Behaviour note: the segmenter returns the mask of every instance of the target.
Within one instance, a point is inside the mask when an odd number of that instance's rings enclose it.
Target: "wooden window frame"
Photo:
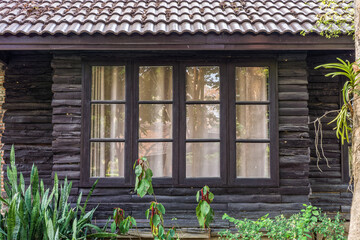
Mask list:
[[[80,182],[81,187],[89,187],[98,179],[98,187],[121,187],[128,188],[134,186],[135,178],[132,168],[133,162],[137,159],[138,147],[138,96],[139,66],[173,66],[173,124],[173,137],[172,178],[153,178],[154,187],[200,187],[205,184],[211,187],[274,187],[279,186],[279,142],[278,119],[277,63],[275,58],[263,59],[259,60],[254,58],[249,59],[235,58],[197,59],[165,60],[159,61],[130,58],[126,61],[114,60],[110,62],[106,59],[95,61],[83,59],[82,100],[82,108]],[[90,119],[91,113],[91,66],[121,66],[125,66],[126,72],[125,125],[125,169],[124,178],[94,178],[90,177],[90,141],[91,123]],[[220,178],[186,178],[186,113],[186,83],[185,68],[192,66],[219,66],[220,70],[220,140]],[[270,167],[270,178],[236,178],[235,129],[235,105],[232,105],[235,101],[235,67],[269,67],[268,91],[269,121]]]

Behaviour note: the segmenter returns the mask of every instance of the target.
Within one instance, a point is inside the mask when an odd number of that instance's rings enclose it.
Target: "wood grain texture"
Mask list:
[[[315,137],[315,132],[313,124],[309,125],[310,129],[311,149],[310,168],[309,179],[311,184],[312,192],[310,199],[311,203],[322,208],[324,210],[332,213],[341,212],[345,218],[349,219],[349,213],[351,204],[352,194],[348,189],[349,185],[349,181],[344,174],[348,174],[347,167],[348,169],[347,158],[342,151],[340,142],[337,138],[334,129],[333,131],[334,124],[328,125],[327,123],[331,121],[335,115],[331,114],[323,120],[323,145],[324,153],[329,162],[329,168],[324,158],[319,161],[317,167],[317,162],[316,151],[314,143]],[[344,59],[352,60],[351,52],[345,53],[315,53],[317,52],[308,55],[309,89],[309,115],[310,121],[314,121],[318,117],[322,116],[327,111],[339,109],[340,104],[341,84],[341,79],[337,78],[324,77],[324,75],[330,71],[326,69],[313,70],[315,66],[326,63],[335,62],[337,57]]]
[[[90,188],[80,185],[81,169],[81,155],[82,93],[82,57],[78,54],[61,52],[46,57],[39,55],[40,62],[47,62],[39,65],[39,70],[34,63],[35,56],[13,56],[16,65],[21,59],[35,70],[12,67],[7,81],[9,93],[6,105],[8,112],[5,119],[7,129],[5,135],[7,150],[13,142],[17,145],[17,153],[20,164],[33,162],[40,163],[40,174],[51,182],[51,174],[57,173],[60,179],[67,177],[73,181],[72,199],[76,198],[81,191],[86,195]],[[312,92],[308,92],[307,52],[298,52],[278,55],[275,61],[279,73],[277,89],[278,94],[279,136],[279,186],[265,187],[226,186],[211,188],[215,195],[214,205],[216,216],[215,228],[222,228],[228,225],[220,219],[224,212],[237,217],[258,218],[268,213],[272,216],[292,213],[301,209],[303,203],[309,203],[310,184],[329,185],[330,182],[322,182],[317,179],[338,180],[339,167],[334,167],[334,172],[326,171],[326,177],[316,177],[316,171],[308,166],[314,163],[310,158],[311,134],[308,123],[308,115],[321,110],[322,106],[312,103],[322,89],[314,82],[311,86]],[[96,219],[99,224],[104,223],[115,207],[120,207],[138,219],[141,227],[147,225],[144,212],[152,198],[148,197],[141,199],[134,194],[131,186],[120,187],[97,187],[88,207],[100,205]],[[158,200],[164,203],[167,210],[166,218],[177,217],[179,227],[197,227],[195,212],[195,195],[198,188],[180,187],[175,186],[155,188]],[[340,154],[332,149],[338,142],[331,140],[324,145],[331,150],[335,164],[340,165],[336,159]],[[347,200],[339,202],[336,209],[348,209]],[[341,195],[343,188],[339,188],[340,194],[331,195],[331,200],[339,196],[347,199],[349,195]],[[23,165],[22,170],[29,172],[31,164]],[[208,58],[204,53],[196,53],[197,57]],[[82,53],[84,57],[93,55]],[[123,55],[115,54],[119,59]],[[171,220],[165,224],[172,225]],[[17,86],[16,81],[22,83]]]
[[[26,178],[30,175],[32,164],[36,164],[39,170],[39,174],[46,185],[51,184],[52,166],[52,158],[53,154],[52,149],[52,109],[51,104],[52,94],[51,90],[52,80],[52,69],[50,65],[51,54],[47,53],[25,52],[16,52],[9,55],[8,64],[5,73],[6,75],[4,85],[6,89],[6,95],[4,107],[6,110],[4,118],[5,130],[2,140],[4,144],[5,156],[5,161],[8,162],[9,153],[12,144],[15,144],[16,158],[18,166],[18,170],[23,172]]]

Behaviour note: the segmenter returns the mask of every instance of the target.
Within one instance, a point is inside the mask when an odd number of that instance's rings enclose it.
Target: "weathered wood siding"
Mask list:
[[[323,145],[324,153],[327,158],[330,166],[328,167],[324,158],[320,160],[317,167],[317,160],[316,151],[314,143],[315,139],[315,130],[313,124],[310,125],[311,151],[310,172],[309,176],[311,184],[312,193],[310,200],[312,204],[320,207],[324,210],[330,212],[341,212],[347,218],[349,218],[352,194],[348,189],[349,183],[345,176],[342,176],[341,150],[341,146],[340,142],[337,138],[334,129],[334,124],[328,125],[335,115],[331,114],[322,120]],[[340,104],[341,80],[338,78],[325,77],[323,76],[331,70],[322,69],[314,70],[314,67],[324,63],[337,62],[336,57],[350,60],[353,58],[350,54],[338,53],[319,52],[309,54],[308,58],[309,84],[309,111],[310,121],[314,121],[318,117],[322,116],[325,112],[339,109]],[[321,151],[320,145],[319,150]]]
[[[6,98],[3,107],[6,111],[4,116],[5,130],[1,141],[4,143],[5,157],[8,160],[11,145],[15,143],[16,158],[19,169],[28,177],[32,166],[35,162],[39,170],[39,175],[43,179],[45,184],[51,183],[52,165],[52,158],[53,154],[52,149],[52,110],[51,103],[53,94],[51,90],[52,82],[52,70],[50,63],[52,57],[49,53],[19,52],[9,55],[8,62],[5,72],[5,79],[4,86],[6,90]]]
[[[53,114],[52,118],[53,128],[52,136],[53,136],[52,148],[53,154],[53,172],[57,173],[59,178],[63,179],[66,177],[73,182],[73,193],[77,196],[80,177],[80,158],[81,126],[81,87],[82,75],[81,58],[77,55],[66,56],[55,54],[51,63],[54,70],[52,90],[54,95],[52,100]]]
[[[283,213],[291,213],[301,208],[303,203],[308,203],[309,187],[308,175],[309,171],[309,145],[308,112],[307,103],[308,97],[307,86],[306,53],[279,55],[278,59],[279,121],[280,147],[280,187],[262,188],[239,187],[211,188],[215,195],[214,207],[216,215],[215,227],[225,227],[226,223],[220,220],[223,213],[226,212],[236,217],[244,217],[257,218],[268,213],[273,216]],[[76,55],[55,54],[52,63],[54,73],[52,89],[55,95],[52,102],[53,112],[53,141],[52,145],[54,156],[54,169],[61,178],[67,176],[75,182],[74,196],[81,190],[85,195],[89,189],[78,187],[80,172],[79,165],[80,161],[81,123],[81,59]],[[140,225],[146,224],[144,212],[152,198],[148,197],[141,199],[134,195],[131,188],[99,188],[95,190],[90,206],[100,204],[97,217],[98,223],[109,217],[115,207],[120,207],[137,218]],[[198,189],[184,188],[156,188],[157,199],[164,204],[167,210],[166,219],[177,217],[177,225],[184,227],[197,227],[195,212],[195,194]],[[168,225],[174,224],[167,220]]]
[[[72,196],[77,197],[81,190],[85,195],[90,190],[79,185],[80,173],[82,75],[81,56],[77,54],[56,53],[52,54],[36,54],[24,52],[20,54],[11,54],[5,79],[6,94],[6,112],[4,120],[6,124],[6,130],[4,136],[5,150],[8,151],[12,143],[16,144],[19,168],[28,173],[33,162],[39,166],[40,174],[47,182],[51,182],[51,176],[55,171],[62,180],[66,177],[74,182]],[[279,173],[280,179],[278,187],[233,187],[211,188],[215,195],[214,207],[216,214],[216,219],[214,227],[226,227],[227,223],[219,220],[225,212],[233,216],[241,218],[258,218],[268,213],[273,216],[293,213],[302,208],[302,203],[309,203],[310,186],[309,177],[310,145],[308,119],[309,112],[308,105],[309,96],[308,87],[307,54],[303,52],[277,54],[278,78],[279,147]],[[137,218],[140,226],[147,226],[144,212],[152,198],[148,197],[141,199],[134,194],[132,188],[102,188],[98,187],[94,193],[89,206],[93,207],[99,205],[96,223],[101,223],[110,216],[115,207],[120,207]],[[177,217],[177,226],[193,228],[198,226],[195,214],[196,201],[195,194],[198,189],[186,188],[167,188],[161,187],[155,189],[158,201],[163,202],[167,210],[166,219]],[[176,224],[167,220],[168,225]]]

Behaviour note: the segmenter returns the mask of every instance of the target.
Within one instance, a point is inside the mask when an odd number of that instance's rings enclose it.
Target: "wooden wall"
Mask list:
[[[278,55],[279,81],[279,101],[280,165],[280,186],[269,188],[211,188],[215,195],[214,207],[216,215],[215,227],[226,227],[227,225],[224,221],[220,221],[222,214],[226,212],[236,217],[244,217],[257,218],[269,213],[274,216],[284,213],[292,213],[302,208],[302,203],[308,203],[308,197],[310,189],[308,178],[309,166],[309,138],[307,101],[308,97],[307,86],[306,53]],[[67,176],[74,181],[76,187],[79,180],[80,147],[81,89],[81,58],[75,55],[55,54],[52,63],[54,73],[52,89],[55,95],[52,102],[53,112],[53,136],[54,170],[62,177]],[[90,206],[96,206],[100,204],[96,222],[101,223],[105,218],[109,217],[115,207],[121,207],[128,213],[133,215],[138,221],[140,226],[147,226],[144,212],[152,199],[151,197],[140,198],[134,195],[131,188],[96,188]],[[184,188],[156,188],[157,199],[164,204],[167,210],[167,225],[172,225],[170,218],[177,217],[178,226],[191,228],[197,226],[195,211],[196,204],[195,194],[198,189]],[[73,191],[76,196],[79,190],[86,194],[89,189],[80,187]]]
[[[38,166],[39,174],[46,184],[51,184],[52,164],[52,128],[52,110],[51,103],[53,94],[51,90],[52,82],[52,70],[50,63],[52,57],[50,53],[30,52],[15,52],[9,55],[7,66],[5,70],[5,79],[4,86],[6,90],[6,94],[5,103],[3,107],[6,111],[3,120],[6,129],[1,140],[4,144],[5,158],[8,158],[10,150],[12,144],[15,144],[16,158],[19,170],[28,176],[30,172],[33,162]]]
[[[312,203],[330,211],[339,211],[348,212],[351,196],[346,190],[347,186],[341,179],[340,154],[339,144],[330,128],[324,125],[325,151],[330,160],[331,170],[322,165],[323,173],[319,172],[314,161],[313,130],[308,121],[324,111],[338,107],[338,86],[336,80],[324,79],[322,73],[311,70],[314,66],[328,57],[320,54],[301,52],[277,54],[278,64],[279,131],[280,143],[279,155],[280,159],[280,187],[249,188],[245,187],[233,188],[212,188],[215,195],[214,207],[216,214],[215,227],[227,227],[226,223],[220,220],[224,212],[239,218],[257,218],[268,213],[272,216],[293,213],[302,208],[302,203],[309,203],[309,196]],[[7,153],[12,143],[16,144],[19,168],[28,172],[33,161],[40,167],[41,176],[50,182],[52,172],[57,172],[60,178],[69,177],[74,183],[73,197],[76,197],[81,190],[86,195],[89,189],[79,186],[80,172],[82,69],[80,55],[63,53],[45,54],[21,52],[11,54],[6,72],[5,85],[7,91],[5,107],[7,111],[4,118],[6,128],[3,139]],[[152,198],[148,197],[141,199],[132,193],[132,188],[96,188],[90,204],[91,208],[99,204],[97,219],[98,224],[110,216],[114,207],[120,207],[137,218],[140,226],[147,226],[144,212]],[[156,188],[157,200],[165,204],[167,225],[173,224],[169,219],[176,217],[178,226],[191,228],[197,226],[195,211],[195,194],[198,189],[184,188]]]
[[[349,185],[349,179],[342,175],[342,167],[347,167],[346,162],[342,162],[341,144],[337,138],[334,129],[334,124],[328,126],[328,123],[334,118],[335,114],[331,114],[323,120],[323,147],[325,155],[329,161],[329,168],[324,158],[319,161],[317,167],[317,159],[314,141],[315,141],[315,130],[313,124],[310,125],[311,147],[310,176],[309,174],[312,191],[310,198],[312,204],[320,207],[324,210],[332,213],[341,212],[345,218],[349,219],[350,208],[351,204],[352,194],[348,189]],[[309,89],[309,111],[310,121],[314,121],[316,118],[321,116],[327,111],[339,109],[340,101],[341,81],[338,77],[334,78],[323,76],[331,70],[322,69],[314,70],[314,67],[324,63],[337,62],[336,58],[348,59],[353,62],[353,57],[351,53],[335,52],[331,54],[327,52],[314,52],[308,55]],[[347,161],[346,155],[345,157],[343,161]]]

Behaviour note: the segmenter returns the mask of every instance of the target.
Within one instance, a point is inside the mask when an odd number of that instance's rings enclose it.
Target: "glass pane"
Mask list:
[[[92,142],[90,148],[91,148],[90,159],[90,177],[124,177],[124,142]]]
[[[237,178],[270,178],[269,159],[269,151],[270,151],[268,143],[236,143],[236,160]]]
[[[125,100],[125,66],[92,66],[92,85],[91,100]]]
[[[148,159],[150,167],[152,170],[154,177],[172,177],[172,142],[139,142],[139,157],[145,157]]]
[[[125,126],[125,104],[91,104],[91,138],[124,138]]]
[[[139,100],[172,100],[173,78],[172,66],[141,66],[139,69]]]
[[[186,106],[187,125],[187,130],[186,135],[187,139],[220,139],[220,104],[195,104]]]
[[[187,100],[219,100],[220,96],[220,68],[217,66],[206,66],[202,67],[186,67],[186,92]]]
[[[268,83],[269,69],[266,67],[236,67],[236,101],[268,101]]]
[[[236,137],[239,139],[268,139],[269,135],[269,126],[268,122],[269,117],[268,112],[268,105],[236,105]]]
[[[155,139],[164,138],[169,139],[167,138],[172,138],[172,104],[139,104],[139,138],[146,138]]]
[[[205,143],[186,143],[186,178],[193,178],[216,177],[220,177],[220,143],[207,142]]]

